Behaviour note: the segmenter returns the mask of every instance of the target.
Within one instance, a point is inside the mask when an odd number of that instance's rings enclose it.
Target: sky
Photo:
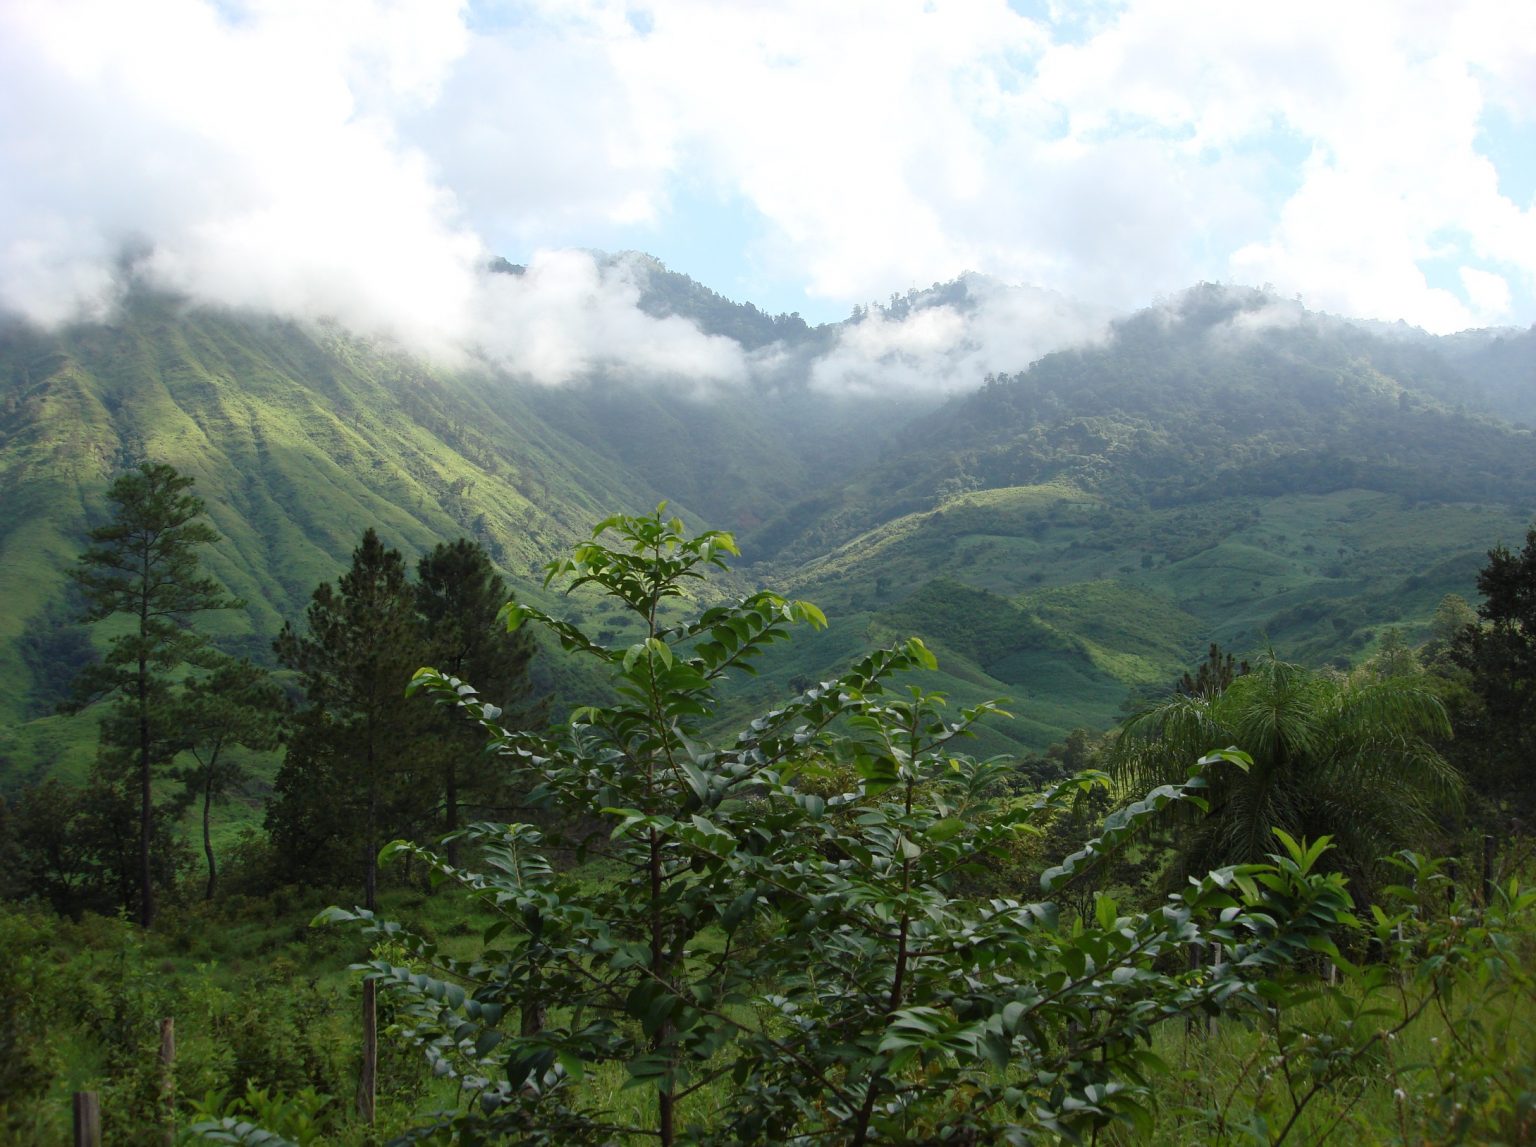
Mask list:
[[[729,297],[818,322],[844,319],[854,307],[975,271],[1018,290],[996,290],[983,328],[952,314],[874,327],[843,342],[822,376],[869,385],[938,370],[946,385],[1085,335],[1107,310],[1130,311],[1203,280],[1263,287],[1333,314],[1411,323],[1431,331],[1536,323],[1536,5],[1502,0],[1018,2],[998,0],[473,0],[0,0],[0,306],[44,323],[107,315],[131,279],[216,304],[330,318],[449,356],[470,346],[550,382],[605,364],[689,378],[739,379],[762,367],[737,346],[639,313],[637,265],[595,261],[588,251],[643,251]],[[483,273],[492,255],[531,267],[523,281]]]

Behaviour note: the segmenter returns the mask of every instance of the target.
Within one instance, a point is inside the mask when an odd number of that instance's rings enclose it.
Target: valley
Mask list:
[[[820,329],[769,317],[652,263],[647,307],[798,366],[705,393],[657,379],[592,377],[562,386],[541,385],[489,365],[446,368],[341,330],[197,308],[143,293],[109,325],[81,325],[50,334],[12,323],[0,338],[0,597],[0,668],[6,673],[0,787],[84,772],[93,740],[50,716],[88,647],[73,619],[63,580],[110,477],[140,456],[166,460],[192,476],[224,541],[207,554],[208,568],[249,606],[214,623],[229,649],[263,660],[274,632],[337,569],[366,526],[411,554],[462,534],[481,542],[525,599],[553,608],[539,569],[606,513],[668,502],[689,521],[735,531],[744,552],[727,592],[765,585],[818,602],[834,621],[831,631],[769,658],[738,702],[742,710],[834,672],[853,649],[903,633],[921,635],[944,654],[934,680],[960,701],[1007,697],[1019,719],[987,735],[989,751],[1040,751],[1075,728],[1104,730],[1133,698],[1165,690],[1211,640],[1246,655],[1267,649],[1307,663],[1346,666],[1366,657],[1389,626],[1420,636],[1444,594],[1466,595],[1488,546],[1520,535],[1536,502],[1536,441],[1526,423],[1536,367],[1527,334],[1390,337],[1253,292],[1202,285],[1158,309],[1119,320],[1100,342],[1056,352],[957,395],[824,393],[812,385],[813,364],[862,320]],[[980,307],[961,281],[902,299],[891,320]]]

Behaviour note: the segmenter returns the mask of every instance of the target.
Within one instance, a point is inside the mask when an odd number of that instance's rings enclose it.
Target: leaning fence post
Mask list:
[[[377,1055],[376,980],[366,978],[363,982],[362,1013],[362,1066],[358,1089],[357,1102],[358,1111],[365,1124],[373,1125],[375,1113]]]
[[[101,1130],[99,1100],[97,1092],[74,1092],[73,1097],[73,1113],[74,1147],[101,1147]]]

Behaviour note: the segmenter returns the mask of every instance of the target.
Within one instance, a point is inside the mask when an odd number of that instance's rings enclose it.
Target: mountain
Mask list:
[[[1114,324],[1103,341],[1045,356],[1018,374],[996,376],[913,425],[889,454],[838,490],[820,491],[747,539],[765,541],[788,585],[877,633],[906,628],[929,634],[947,654],[957,696],[1010,695],[1026,745],[1079,724],[1102,727],[1129,693],[1166,687],[1211,639],[1247,653],[1268,646],[1305,661],[1346,664],[1369,653],[1385,626],[1421,627],[1448,591],[1473,597],[1475,575],[1491,543],[1520,536],[1536,503],[1536,437],[1472,403],[1492,391],[1471,354],[1443,352],[1436,339],[1391,340],[1258,292],[1205,285]]]
[[[55,768],[78,769],[90,742],[77,723],[47,716],[90,649],[63,579],[118,472],[147,455],[192,475],[225,542],[207,555],[207,567],[250,607],[224,623],[226,645],[262,657],[282,619],[297,617],[315,584],[336,577],[367,525],[411,557],[461,533],[481,540],[523,593],[547,605],[538,569],[608,513],[670,502],[692,522],[737,530],[747,561],[725,592],[765,582],[828,606],[833,630],[783,647],[742,692],[742,707],[824,676],[868,643],[918,631],[942,650],[939,683],[959,700],[1012,696],[1020,719],[989,733],[982,747],[1015,753],[1112,720],[1128,692],[1165,686],[1215,638],[1244,652],[1269,642],[1288,657],[1344,662],[1367,654],[1385,625],[1420,625],[1446,591],[1470,595],[1487,546],[1523,532],[1536,497],[1536,443],[1521,422],[1536,406],[1536,334],[1477,331],[1448,339],[1368,329],[1253,291],[1204,285],[1111,325],[1073,348],[1035,356],[1017,315],[1049,313],[1076,332],[1095,328],[1065,301],[1013,294],[975,276],[911,293],[822,328],[728,300],[653,261],[628,255],[639,283],[638,309],[732,341],[750,367],[743,381],[707,388],[595,369],[563,386],[538,385],[506,363],[436,364],[337,327],[220,311],[140,290],[109,320],[50,331],[0,323],[0,602],[0,788]],[[877,346],[861,369],[911,380],[927,368],[948,371],[944,387],[834,387],[829,365],[851,346]],[[939,357],[905,333],[962,331]],[[971,377],[990,356],[1024,360]],[[1016,336],[988,352],[997,330]]]

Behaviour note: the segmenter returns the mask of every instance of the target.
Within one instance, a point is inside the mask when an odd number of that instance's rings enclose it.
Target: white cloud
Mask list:
[[[639,310],[641,269],[627,259],[600,265],[589,253],[573,251],[538,252],[522,275],[494,274],[485,279],[471,335],[481,352],[498,366],[544,384],[557,384],[599,374],[614,379],[671,382],[699,392],[743,382],[747,375],[746,357],[739,344],[727,338],[703,335],[691,322],[675,316],[657,319]]]
[[[1266,145],[1276,131],[1309,157],[1291,169],[1292,189],[1265,188],[1243,178],[1244,190],[1273,204],[1265,214],[1210,233],[1227,253],[1226,274],[1303,293],[1312,304],[1357,315],[1414,322],[1439,330],[1512,316],[1508,303],[1496,314],[1466,294],[1466,279],[1434,274],[1436,261],[1475,262],[1484,274],[1514,274],[1526,284],[1525,309],[1536,268],[1534,217],[1499,194],[1497,173],[1475,145],[1484,103],[1536,74],[1536,37],[1511,35],[1508,4],[1408,5],[1381,2],[1344,5],[1296,4],[1266,11],[1262,19],[1221,4],[1135,5],[1110,30],[1080,47],[1062,49],[1041,64],[1041,87],[1073,109],[1074,133],[1087,137],[1138,131],[1163,138],[1180,171],[1215,202],[1229,195],[1237,169],[1223,156]]]
[[[1466,294],[1476,315],[1501,316],[1509,311],[1511,293],[1508,281],[1502,276],[1475,268],[1463,266],[1458,271]]]
[[[301,314],[328,313],[360,326],[425,339],[456,322],[484,249],[420,151],[400,143],[390,123],[395,102],[426,99],[458,53],[462,30],[452,9],[422,4],[254,4],[233,21],[195,0],[126,5],[98,0],[7,7],[0,16],[7,108],[0,126],[9,177],[0,212],[0,295],[5,303],[43,320],[62,318],[72,304],[94,312],[110,304],[117,285],[109,270],[127,245],[147,251],[136,271],[153,282],[211,302]]]
[[[656,0],[634,21],[623,4],[545,7],[537,34],[545,69],[572,77],[547,89],[554,118],[575,127],[573,144],[546,148],[555,171],[572,151],[592,161],[564,182],[574,201],[657,227],[670,226],[668,190],[685,180],[715,185],[749,203],[767,226],[750,253],[773,274],[796,277],[811,295],[849,303],[974,268],[1127,307],[1200,278],[1257,277],[1303,293],[1318,305],[1446,327],[1473,316],[1460,279],[1425,273],[1448,242],[1480,269],[1520,281],[1519,305],[1531,308],[1536,262],[1532,214],[1498,195],[1497,175],[1476,149],[1477,122],[1489,100],[1513,108],[1536,72],[1536,38],[1513,35],[1507,5],[1300,4],[1258,13],[1217,2],[1127,4],[1102,18],[1082,42],[1055,42],[1052,30],[997,3],[716,4],[695,0]],[[510,120],[521,96],[490,111]],[[505,191],[515,196],[520,179],[508,170]]]
[[[550,255],[518,286],[482,275],[487,256],[586,246],[646,248],[670,230],[700,227],[679,205],[706,197],[746,205],[752,279],[791,281],[835,309],[958,275],[965,267],[1125,309],[1202,279],[1264,281],[1330,311],[1420,323],[1433,329],[1536,319],[1536,204],[1512,202],[1478,135],[1490,107],[1524,131],[1536,126],[1536,8],[1488,0],[1407,4],[1386,0],[1239,9],[1218,0],[1139,0],[1101,8],[1072,30],[1022,16],[1001,0],[767,0],[744,6],[703,0],[534,0],[468,4],[422,0],[143,0],[56,0],[0,6],[0,303],[46,321],[105,312],[122,288],[121,253],[139,252],[136,274],[211,302],[333,317],[439,350],[477,341],[508,362],[528,335],[530,375],[553,378],[632,354],[643,367],[690,379],[739,379],[751,368],[710,339],[640,315],[622,275]],[[960,321],[936,314],[847,337],[818,377],[883,385],[869,363],[893,363],[892,386],[928,368],[955,386],[975,367],[1010,371],[1042,341],[1033,315],[981,323],[996,301]],[[596,310],[563,316],[528,293],[536,282],[570,306]]]
[[[843,327],[833,348],[813,364],[809,378],[814,388],[833,393],[954,393],[976,388],[988,374],[1018,372],[1048,352],[1100,338],[1107,332],[1109,313],[1032,287],[1012,287],[975,275],[964,278],[969,305],[920,305],[895,318],[875,309],[861,322]]]

